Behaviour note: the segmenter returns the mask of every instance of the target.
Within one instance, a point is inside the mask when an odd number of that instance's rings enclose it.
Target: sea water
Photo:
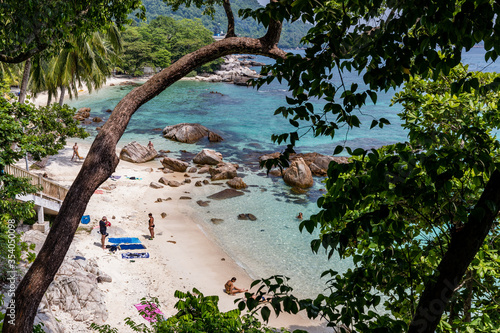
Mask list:
[[[243,196],[224,200],[211,200],[209,207],[198,207],[196,200],[208,200],[191,192],[192,204],[202,229],[254,278],[264,278],[278,274],[288,276],[295,295],[302,297],[313,297],[324,290],[326,278],[320,279],[321,272],[330,269],[341,272],[353,266],[349,260],[340,260],[336,254],[329,261],[323,250],[318,255],[311,252],[310,243],[319,233],[299,232],[299,221],[295,216],[301,211],[305,218],[320,211],[315,202],[323,193],[323,178],[315,177],[315,185],[305,194],[294,194],[280,178],[267,177],[265,171],[259,169],[258,160],[260,155],[285,149],[271,142],[271,135],[294,131],[287,119],[273,114],[276,109],[285,104],[286,86],[276,83],[257,89],[224,83],[209,83],[193,81],[178,81],[152,100],[140,107],[133,116],[126,131],[118,144],[119,148],[134,140],[146,145],[149,140],[153,142],[156,150],[171,150],[170,157],[193,156],[204,148],[210,148],[222,153],[225,161],[239,164],[238,173],[249,187]],[[302,136],[296,148],[297,152],[317,152],[331,155],[337,145],[366,149],[406,140],[406,133],[402,128],[397,114],[402,110],[400,106],[389,107],[394,90],[380,95],[376,104],[368,103],[359,115],[364,125],[359,129],[340,128],[334,139],[322,137],[314,138],[305,125],[299,131]],[[67,103],[75,108],[90,107],[93,117],[98,116],[106,120],[110,115],[104,110],[111,109],[133,88],[129,86],[115,86],[106,88]],[[199,123],[216,132],[225,139],[219,143],[210,143],[206,140],[193,144],[178,143],[163,138],[159,129],[182,122]],[[465,62],[471,65],[470,70],[497,71],[497,65],[487,65],[484,61],[484,49],[476,48],[463,57]],[[392,124],[383,128],[368,129],[372,119],[387,118]],[[348,84],[355,82],[363,88],[362,78],[346,72],[343,80]],[[242,213],[251,213],[257,217],[257,221],[241,221],[236,217]],[[95,125],[86,127],[92,135],[96,134]],[[223,219],[223,223],[213,224],[211,218]],[[257,57],[257,61],[269,63],[267,58]],[[315,105],[321,108],[321,101],[315,101]]]

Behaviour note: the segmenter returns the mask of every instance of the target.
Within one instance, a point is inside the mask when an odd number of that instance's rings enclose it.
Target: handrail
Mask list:
[[[62,202],[68,192],[68,189],[56,183],[46,179],[41,176],[31,173],[21,168],[17,167],[13,165],[7,165],[4,169],[6,173],[16,177],[29,178],[32,185],[39,185],[42,187],[42,191],[36,194],[39,196],[45,196],[53,200]]]

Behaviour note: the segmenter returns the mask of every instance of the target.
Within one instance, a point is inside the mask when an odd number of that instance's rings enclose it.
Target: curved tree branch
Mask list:
[[[223,5],[228,21],[227,31],[226,36],[226,38],[232,37],[236,37],[235,30],[235,26],[234,17],[229,0],[224,0]]]
[[[204,64],[226,55],[242,53],[263,55],[272,58],[284,58],[287,54],[275,45],[271,45],[260,39],[232,37],[213,43],[183,57],[170,66],[154,76],[141,86],[134,89],[123,98],[115,108],[110,117],[95,139],[79,173],[69,191],[63,203],[59,213],[36,259],[17,288],[14,299],[16,307],[15,321],[12,325],[6,315],[2,332],[31,332],[34,319],[39,304],[45,292],[53,280],[70,246],[81,218],[94,191],[112,174],[119,162],[116,152],[116,145],[123,134],[132,116],[139,107],[150,100],[191,71]]]

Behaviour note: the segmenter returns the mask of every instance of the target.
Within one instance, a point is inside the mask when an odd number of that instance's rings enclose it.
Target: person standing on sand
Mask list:
[[[151,236],[150,240],[153,240],[154,238],[154,229],[155,227],[154,222],[154,218],[151,213],[148,214],[149,218],[149,222],[148,220],[150,234]]]
[[[76,156],[80,159],[81,159],[83,158],[79,155],[78,150],[78,146],[76,142],[75,145],[73,147],[73,155],[71,159],[72,161],[75,156]]]
[[[246,289],[237,288],[234,284],[235,280],[236,282],[236,277],[232,277],[231,279],[227,281],[224,287],[225,288],[225,292],[230,295],[234,295],[237,293],[249,291]]]
[[[107,220],[106,216],[102,216],[104,217],[100,220],[99,225],[100,230],[99,231],[101,235],[101,241],[102,249],[105,250],[105,239],[108,235],[107,231],[107,227],[111,226],[111,223],[108,221]]]

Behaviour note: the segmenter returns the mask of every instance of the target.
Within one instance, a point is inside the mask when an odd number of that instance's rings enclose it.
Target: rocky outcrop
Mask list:
[[[189,164],[183,161],[177,159],[166,157],[165,156],[161,162],[164,168],[174,171],[181,172],[185,172],[189,166]]]
[[[143,163],[154,159],[158,155],[156,150],[153,148],[149,148],[140,144],[135,141],[133,141],[122,148],[120,155],[120,159],[131,162],[136,163]]]
[[[232,179],[237,176],[237,165],[229,163],[219,163],[215,168],[211,168],[209,169],[209,173],[211,176],[212,181],[226,179]]]
[[[229,82],[238,83],[245,82],[246,86],[246,81],[252,78],[257,78],[261,76],[255,71],[248,67],[256,65],[260,65],[262,64],[246,60],[243,60],[239,57],[234,55],[224,56],[224,62],[216,72],[212,75],[196,76],[196,79],[200,81],[211,82]]]
[[[232,188],[239,189],[243,189],[248,187],[248,186],[243,180],[241,177],[236,177],[232,179],[231,178],[228,182],[227,180],[227,185],[231,187]]]
[[[204,137],[208,136],[212,138],[211,142],[218,142],[223,140],[221,137],[214,133],[204,126],[196,123],[181,123],[176,125],[166,126],[163,130],[163,137],[176,141],[186,143],[194,143],[198,141]]]
[[[299,157],[292,162],[289,168],[286,169],[284,173],[283,179],[285,183],[293,187],[306,188],[312,187],[314,182],[313,180],[311,171],[303,159]]]
[[[104,324],[108,317],[108,313],[104,301],[104,297],[97,283],[111,282],[110,276],[101,271],[94,259],[87,259],[71,248],[67,254],[53,281],[47,290],[41,302],[36,316],[35,323],[44,322],[44,332],[59,332],[63,333],[64,329],[59,324],[57,318],[59,313],[64,312],[68,313],[72,316],[74,321],[81,322],[85,322],[87,327],[90,323]],[[29,230],[23,236],[23,241],[30,243],[35,244],[35,252],[39,251],[45,239],[45,235],[37,231]]]
[[[222,162],[222,154],[213,150],[209,149],[204,149],[194,157],[193,162],[197,164],[206,165],[216,165]]]

